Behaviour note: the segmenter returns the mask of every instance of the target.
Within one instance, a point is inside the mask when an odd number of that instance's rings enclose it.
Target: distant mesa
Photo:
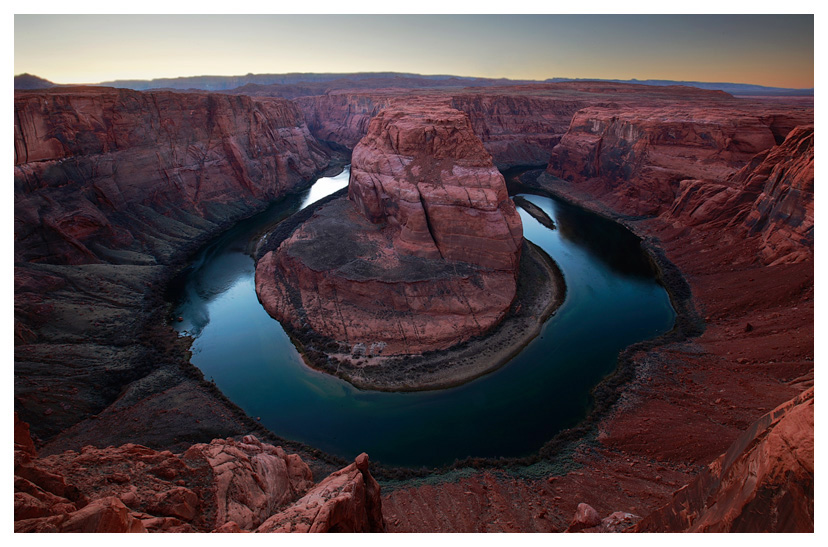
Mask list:
[[[282,74],[208,75],[150,79],[111,80],[94,84],[107,87],[124,88],[142,91],[156,89],[245,93],[261,93],[269,88],[271,93],[288,98],[296,91],[295,96],[323,94],[333,89],[364,89],[397,88],[413,89],[511,86],[532,84],[571,82],[580,86],[587,82],[633,84],[656,87],[673,86],[683,86],[711,90],[719,90],[735,96],[813,96],[814,88],[783,88],[741,83],[662,80],[630,80],[556,77],[543,80],[517,80],[502,78],[467,77],[448,75],[424,75],[413,73],[385,72],[363,72],[359,73],[286,73]],[[15,76],[15,90],[40,89],[62,85],[25,73]]]
[[[14,77],[14,90],[26,90],[45,89],[55,87],[58,85],[47,80],[31,74],[23,73]]]

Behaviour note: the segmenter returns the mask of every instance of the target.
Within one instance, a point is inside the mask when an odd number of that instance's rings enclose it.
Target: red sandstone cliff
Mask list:
[[[759,154],[740,170],[723,182],[691,180],[682,181],[677,198],[668,215],[676,225],[692,226],[701,224],[716,225],[726,228],[744,226],[749,234],[761,236],[762,258],[767,263],[798,262],[806,259],[813,254],[814,201],[814,126],[797,126],[781,144]]]
[[[738,104],[727,106],[688,103],[681,106],[656,107],[636,106],[632,108],[585,108],[574,115],[569,129],[552,152],[548,172],[582,187],[589,193],[600,194],[605,202],[625,213],[651,215],[661,213],[673,203],[680,181],[686,179],[704,179],[723,180],[733,175],[756,155],[773,147],[786,125],[766,111],[757,111]]]
[[[297,455],[285,453],[281,448],[262,443],[250,434],[240,441],[217,439],[207,444],[195,444],[181,454],[154,450],[135,444],[98,449],[88,445],[80,453],[71,451],[38,458],[28,433],[28,426],[15,414],[15,469],[14,516],[16,532],[146,532],[249,531],[272,532],[303,531],[317,532],[338,531],[345,532],[384,531],[379,487],[368,470],[368,458],[364,453],[353,463],[314,486],[310,469]],[[301,527],[304,522],[313,522],[312,527]]]
[[[181,369],[182,354],[175,355],[176,334],[163,326],[163,290],[175,265],[231,222],[265,207],[267,203],[308,183],[330,162],[329,152],[309,134],[301,113],[291,101],[222,95],[134,91],[99,88],[64,88],[15,93],[15,214],[15,406],[40,440],[47,441],[84,421],[84,425],[64,436],[75,449],[80,438],[118,445],[138,437],[160,439],[163,446],[179,445],[187,430],[182,423],[157,417],[123,424],[123,417],[101,412],[123,395],[128,384],[146,378],[132,403],[151,407],[150,415],[170,403],[161,401],[176,391],[174,407],[200,415],[189,427],[191,442],[248,431],[239,427],[223,402],[214,407],[194,373]]]
[[[573,115],[580,109],[589,104],[587,100],[569,99],[562,97],[549,97],[518,94],[497,94],[470,93],[451,96],[451,106],[466,113],[470,118],[474,132],[479,137],[499,168],[503,169],[513,166],[548,164],[552,149],[566,132]]]
[[[781,405],[761,418],[739,437],[726,453],[713,462],[689,484],[675,493],[670,504],[648,516],[636,526],[636,531],[653,532],[814,532],[814,389],[810,388],[797,397]]]
[[[763,189],[744,203],[765,203],[745,217],[758,219],[756,236],[745,238],[747,228],[725,229],[721,221],[695,222],[727,201],[710,192],[710,198],[694,202],[681,184],[673,187],[683,205],[674,218],[637,222],[634,229],[644,236],[658,237],[669,258],[685,273],[697,305],[708,325],[704,335],[686,344],[674,344],[635,355],[636,376],[625,388],[619,410],[598,423],[598,444],[575,445],[572,459],[580,468],[555,472],[538,480],[505,478],[486,472],[461,481],[396,491],[384,500],[395,531],[441,530],[474,531],[565,530],[578,502],[586,500],[605,514],[620,508],[644,515],[663,504],[675,489],[690,481],[697,470],[723,452],[754,419],[801,390],[802,379],[813,375],[813,276],[811,214],[813,203],[805,176],[786,183],[786,162],[770,162],[766,178],[759,166],[766,160],[763,151],[742,168],[743,180],[732,165],[725,170],[731,178],[704,182],[738,191],[740,183]],[[209,421],[219,432],[241,430],[227,406],[187,382],[166,379],[179,367],[160,351],[149,356],[153,363],[164,363],[164,368],[136,385],[128,384],[143,374],[134,341],[144,335],[153,346],[157,338],[135,326],[144,310],[142,296],[152,277],[127,278],[122,270],[108,273],[102,283],[90,281],[90,271],[44,267],[15,276],[16,309],[20,290],[33,298],[60,294],[60,300],[44,298],[24,307],[25,317],[49,317],[49,323],[26,333],[35,320],[19,325],[20,339],[45,338],[58,343],[22,345],[15,352],[15,404],[39,420],[39,432],[60,437],[51,447],[91,440],[106,443],[108,438],[150,439],[165,447],[181,442],[180,434],[197,432]],[[652,211],[651,195],[669,200],[658,208],[666,212],[673,204],[669,193],[635,190],[635,181],[622,181],[631,197],[616,197],[603,180],[591,186],[574,177],[570,187],[556,190],[576,200],[622,211]],[[743,108],[729,100],[735,119],[748,108],[768,125],[777,145],[796,125],[812,121],[812,108],[764,103]],[[160,218],[144,209],[142,245],[156,245],[161,238],[174,241],[156,249],[170,252],[189,239],[191,226],[179,223],[163,234],[152,232]],[[35,256],[87,257],[82,250],[59,238],[48,242]],[[106,499],[97,506],[128,526],[129,511]],[[125,395],[117,407],[69,427],[107,405],[108,392]],[[773,232],[796,244],[794,251],[775,254]],[[97,316],[85,317],[88,303],[107,310],[100,327]],[[227,209],[202,212],[213,219],[236,212]],[[81,162],[85,169],[76,178],[84,181],[96,164]],[[49,203],[54,207],[63,200],[60,186]],[[691,167],[697,158],[691,154],[677,157]],[[68,171],[73,164],[65,159],[53,166]],[[776,263],[770,268],[756,261],[756,256]],[[181,414],[176,420],[163,413],[170,408]],[[100,522],[83,514],[75,522]],[[80,327],[63,319],[78,316]],[[92,226],[103,221],[90,212]],[[70,529],[88,529],[86,524],[72,524]],[[59,313],[43,315],[52,305]],[[759,245],[767,232],[769,246]],[[694,207],[710,201],[713,208]],[[194,214],[187,223],[202,222]],[[797,155],[793,145],[785,154]],[[79,115],[71,123],[85,123]],[[367,119],[356,126],[367,128]]]
[[[325,142],[333,143],[351,150],[367,132],[369,121],[381,110],[390,105],[393,98],[374,93],[367,93],[363,94],[342,92],[308,97],[302,97],[295,100],[296,104],[301,108],[310,131],[317,138]]]
[[[262,303],[271,315],[299,329],[306,328],[347,345],[347,353],[378,355],[408,354],[450,347],[470,337],[484,333],[502,319],[514,299],[522,236],[520,219],[506,192],[505,184],[463,113],[448,108],[421,106],[416,109],[386,109],[371,121],[369,132],[354,150],[348,201],[335,202],[320,209],[275,251],[267,254],[257,264],[256,287]]]
[[[22,92],[15,95],[15,260],[74,264],[104,261],[112,249],[149,250],[165,254],[147,234],[148,228],[164,232],[193,232],[180,224],[192,223],[191,214],[214,220],[256,207],[286,193],[310,179],[328,163],[328,155],[309,134],[299,110],[288,100],[205,94],[148,93],[100,88],[75,88],[56,91]]]

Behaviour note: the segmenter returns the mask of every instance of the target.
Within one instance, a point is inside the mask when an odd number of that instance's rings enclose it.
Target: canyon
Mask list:
[[[226,228],[351,158],[357,171],[381,156],[377,147],[357,145],[396,108],[464,116],[495,168],[530,167],[515,184],[533,192],[558,196],[629,227],[657,261],[679,316],[674,330],[657,341],[638,343],[620,354],[618,371],[595,389],[596,408],[584,423],[560,434],[530,460],[433,471],[425,477],[372,467],[382,487],[381,513],[388,531],[566,531],[580,504],[589,504],[598,516],[621,512],[638,517],[617,517],[618,525],[643,531],[708,530],[813,531],[813,395],[813,233],[813,105],[805,99],[736,99],[725,93],[687,88],[584,82],[441,90],[381,89],[338,90],[294,99],[238,94],[143,92],[89,87],[15,93],[15,411],[32,429],[20,457],[75,486],[56,490],[19,473],[20,515],[21,529],[55,529],[81,519],[67,516],[96,504],[127,527],[184,531],[186,519],[153,509],[147,500],[133,507],[91,478],[87,488],[74,468],[102,465],[111,446],[121,460],[181,461],[194,445],[244,443],[277,460],[275,444],[298,456],[311,474],[289,496],[258,504],[238,529],[294,530],[300,512],[320,505],[306,496],[312,477],[333,476],[328,484],[375,499],[380,495],[367,475],[367,458],[353,463],[275,436],[229,401],[189,363],[188,343],[171,329],[163,291],[197,248]],[[753,461],[763,461],[761,483],[752,494],[738,489]],[[147,479],[144,493],[182,497],[184,510],[192,496]],[[363,501],[360,514],[372,514],[353,529],[377,529],[379,503]],[[208,511],[188,522],[192,529],[206,530],[225,525]],[[418,249],[426,230],[413,229],[402,240]],[[511,263],[519,257],[515,247],[491,259]],[[361,208],[372,216],[389,214],[364,199]],[[27,498],[35,493],[60,510],[46,509]],[[188,475],[180,489],[198,490]],[[706,511],[713,499],[720,511]],[[218,488],[203,482],[204,493]]]
[[[367,134],[353,150],[347,199],[343,197],[322,206],[283,240],[272,238],[257,253],[262,255],[256,266],[256,290],[265,309],[283,325],[291,326],[294,339],[309,340],[341,357],[324,365],[355,383],[357,374],[345,372],[357,368],[359,387],[421,389],[460,383],[503,363],[491,357],[458,373],[455,361],[444,356],[438,372],[425,375],[405,366],[408,356],[453,348],[474,337],[481,337],[500,324],[516,302],[518,269],[546,270],[548,264],[531,247],[524,258],[521,219],[507,193],[505,182],[463,112],[440,106],[412,105],[385,109],[371,120]],[[528,308],[551,309],[557,304],[537,295],[563,295],[562,285],[519,302]],[[375,378],[374,367],[397,377],[394,383]],[[553,274],[541,274],[536,284],[543,287],[553,284]],[[522,336],[510,335],[517,347],[526,342]],[[537,314],[540,323],[549,312]]]

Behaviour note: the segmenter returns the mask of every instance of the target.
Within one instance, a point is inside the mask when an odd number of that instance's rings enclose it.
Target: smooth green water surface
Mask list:
[[[346,382],[306,367],[281,326],[262,309],[254,289],[254,262],[250,255],[258,237],[292,212],[348,184],[348,169],[340,176],[320,180],[306,194],[281,201],[262,214],[239,224],[204,249],[188,270],[176,298],[181,303],[176,313],[184,318],[178,329],[195,337],[192,361],[234,402],[277,434],[350,459],[364,451],[383,464],[407,466],[436,466],[469,456],[519,456],[531,454],[559,431],[582,420],[590,407],[589,391],[615,367],[619,351],[630,344],[659,335],[672,327],[675,315],[665,291],[657,282],[635,238],[621,226],[554,199],[531,195],[523,196],[545,210],[558,226],[551,231],[519,208],[526,238],[544,249],[559,264],[567,283],[567,299],[545,325],[540,336],[501,369],[462,386],[440,391],[409,393],[362,392]]]

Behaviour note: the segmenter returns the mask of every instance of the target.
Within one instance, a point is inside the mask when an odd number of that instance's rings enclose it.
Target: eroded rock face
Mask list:
[[[110,406],[129,384],[166,365],[179,366],[159,354],[163,310],[162,295],[173,266],[232,222],[266,207],[267,203],[299,188],[314,178],[330,162],[330,152],[311,136],[297,107],[291,101],[195,93],[139,92],[121,89],[75,87],[15,93],[15,212],[15,406],[43,442]],[[206,428],[206,436],[195,433],[204,426],[192,421],[190,427],[175,423],[165,445],[178,436],[201,440],[248,431],[237,427]],[[94,441],[119,445],[136,438],[124,433],[140,424],[129,422],[131,427],[103,426],[96,421],[78,429],[84,433],[99,427],[103,432]],[[141,442],[149,445],[164,419],[142,418]],[[168,384],[155,383],[159,393],[181,383],[166,373]],[[145,328],[148,321],[160,330],[150,336]]]
[[[367,455],[363,453],[349,466],[332,474],[290,507],[273,516],[258,527],[257,532],[385,532],[385,527],[381,506],[380,487],[368,470],[369,461]]]
[[[384,531],[379,486],[368,471],[368,457],[363,454],[353,464],[335,473],[309,492],[313,482],[310,470],[300,457],[264,443],[249,434],[239,441],[219,439],[194,445],[182,454],[154,450],[134,444],[102,449],[87,447],[79,453],[70,451],[41,458],[37,457],[26,424],[15,415],[15,532],[134,532],[251,531],[267,522],[296,522],[297,511],[305,517],[313,515],[314,525],[305,531]],[[263,531],[295,531],[276,526]]]
[[[327,153],[310,135],[299,110],[291,101],[205,94],[149,93],[101,88],[74,88],[57,91],[19,92],[15,97],[15,259],[77,264],[102,261],[102,248],[144,250],[153,243],[146,240],[147,224],[162,232],[170,229],[154,213],[162,213],[186,223],[188,213],[209,219],[226,212],[220,206],[254,207],[254,203],[272,200],[314,176],[328,161]]]
[[[299,329],[307,329],[348,346],[348,351],[387,355],[409,354],[450,347],[472,336],[482,334],[500,321],[514,300],[522,237],[521,221],[507,193],[504,182],[463,113],[451,109],[424,107],[413,109],[390,109],[379,114],[371,123],[368,134],[354,150],[348,200],[335,201],[321,208],[274,251],[264,255],[257,265],[256,285],[260,300],[271,315]]]
[[[758,235],[762,238],[761,245],[762,259],[769,264],[792,263],[808,259],[813,254],[814,234],[814,125],[797,126],[789,133],[783,143],[757,155],[744,167],[725,181],[687,180],[681,182],[679,195],[666,216],[676,225],[693,226],[704,224],[716,224],[733,229],[746,228],[748,235]]]
[[[686,179],[709,180],[724,180],[733,175],[756,155],[773,147],[784,137],[789,119],[779,120],[768,112],[760,112],[735,105],[725,108],[719,105],[689,103],[678,106],[650,107],[640,106],[624,109],[605,107],[589,107],[576,113],[567,132],[552,152],[548,173],[583,186],[589,193],[601,195],[606,203],[625,213],[657,215],[669,208],[676,196],[679,182]]]
[[[715,461],[688,485],[675,493],[671,503],[647,517],[637,526],[636,531],[680,532],[814,532],[814,389],[810,388],[799,396],[768,413],[755,423],[737,439],[727,452]]]
[[[366,218],[377,225],[387,223],[394,232],[394,245],[401,253],[426,258],[465,262],[496,270],[516,271],[522,237],[522,226],[514,206],[509,199],[503,179],[479,139],[475,137],[467,116],[457,110],[423,107],[418,108],[385,110],[371,121],[368,134],[353,151],[349,197]]]

